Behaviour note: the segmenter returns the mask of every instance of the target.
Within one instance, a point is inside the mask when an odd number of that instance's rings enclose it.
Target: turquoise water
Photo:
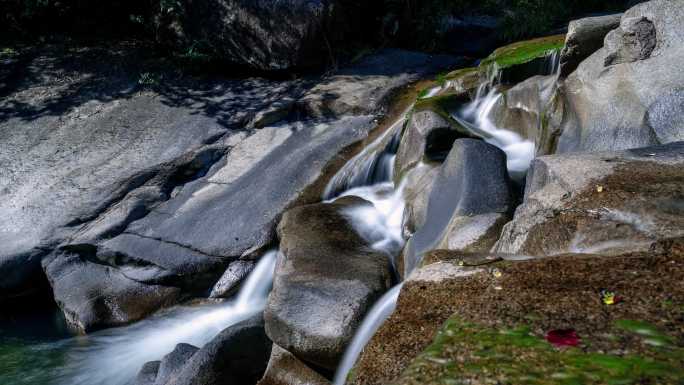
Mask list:
[[[54,384],[52,375],[59,368],[64,366],[66,354],[70,345],[77,340],[70,335],[60,314],[55,308],[48,311],[40,313],[25,313],[10,319],[0,319],[0,384],[7,385],[50,385]]]

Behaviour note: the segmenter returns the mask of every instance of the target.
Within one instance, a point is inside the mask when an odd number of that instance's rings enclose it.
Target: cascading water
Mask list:
[[[336,175],[326,191],[326,200],[339,194],[332,194],[343,186],[349,189],[338,196],[356,195],[372,202],[376,208],[354,209],[350,214],[356,229],[373,242],[374,247],[397,254],[405,242],[402,235],[401,228],[405,203],[403,197],[404,182],[397,189],[392,182],[380,183],[370,175],[377,175],[376,171],[378,156],[369,156],[369,152],[377,151],[378,143],[374,143],[353,159]],[[497,127],[492,118],[492,113],[503,96],[498,86],[501,81],[501,72],[496,68],[490,68],[488,79],[479,86],[474,100],[459,111],[453,111],[451,116],[465,127],[489,143],[498,147],[506,153],[508,171],[515,178],[520,180],[524,177],[535,154],[535,143],[504,127]],[[348,374],[355,364],[364,347],[383,323],[395,310],[402,283],[391,289],[375,304],[358,329],[335,374],[334,385],[345,385]],[[553,51],[546,57],[540,75],[559,74],[559,51]],[[401,137],[400,130],[388,130],[385,135],[394,135],[392,142],[398,146]],[[394,163],[393,159],[382,165],[390,170],[383,170],[382,175],[392,175]],[[441,87],[434,87],[423,98],[434,96],[441,91]],[[380,156],[393,154],[389,151],[383,151]],[[416,254],[426,250],[414,250]],[[381,142],[384,137],[375,142]],[[444,228],[435,230],[441,232]],[[401,124],[406,121],[403,117]],[[411,272],[407,271],[405,277]]]
[[[393,258],[400,252],[404,242],[401,232],[402,217],[404,209],[403,188],[402,184],[397,188],[392,181],[395,161],[403,126],[406,121],[407,110],[384,134],[368,146],[359,154],[353,158],[336,174],[328,185],[324,194],[325,201],[329,202],[345,196],[357,196],[373,203],[372,207],[355,207],[347,209],[345,213],[356,230],[377,250],[384,252]]]
[[[225,328],[253,316],[264,309],[272,283],[277,251],[271,251],[264,255],[243,285],[235,301],[210,304],[192,307],[186,306],[178,307],[130,326],[105,330],[88,335],[71,338],[56,342],[32,347],[32,352],[36,357],[35,366],[30,373],[12,379],[12,384],[100,385],[127,385],[132,383],[137,373],[145,362],[161,359],[166,354],[172,351],[176,344],[183,342],[199,346],[203,345]],[[59,355],[62,359],[44,361],[46,367],[40,367],[40,356],[52,356]],[[65,362],[66,366],[58,365]]]
[[[498,127],[493,118],[493,113],[504,97],[499,87],[502,73],[496,66],[491,66],[486,81],[481,83],[478,88],[474,100],[459,111],[452,111],[452,117],[475,133],[481,136],[485,141],[498,147],[506,153],[508,170],[512,177],[519,180],[524,177],[535,154],[535,142],[524,138],[517,133],[505,127]],[[558,75],[560,70],[560,50],[552,50],[544,59],[543,64],[539,71],[538,75]]]

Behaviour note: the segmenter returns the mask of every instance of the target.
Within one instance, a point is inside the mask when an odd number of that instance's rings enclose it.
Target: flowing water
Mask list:
[[[179,306],[129,326],[105,330],[88,335],[62,339],[55,341],[26,343],[15,338],[0,339],[0,384],[63,385],[124,385],[131,384],[142,365],[146,362],[160,359],[166,354],[172,351],[176,344],[183,342],[199,346],[203,345],[225,328],[263,311],[272,282],[277,252],[271,251],[264,255],[243,285],[236,299],[228,302],[207,304],[196,306]]]
[[[492,116],[503,95],[498,86],[501,80],[501,72],[493,68],[486,81],[479,86],[474,100],[460,110],[451,112],[454,119],[489,143],[498,147],[506,153],[508,173],[514,178],[520,180],[524,178],[535,155],[535,143],[504,127],[497,127]],[[399,248],[391,247],[389,252],[398,253],[405,242],[401,230],[405,203],[403,197],[404,185],[395,186],[390,182],[382,183],[367,177],[369,165],[368,157],[359,156],[348,163],[334,179],[355,180],[358,186],[359,182],[365,182],[366,186],[351,189],[342,195],[357,195],[374,203],[375,209],[358,210],[352,218],[361,234],[385,234],[385,242],[381,245],[394,244]],[[368,314],[357,331],[340,364],[335,375],[334,385],[344,385],[348,375],[367,343],[396,307],[402,284],[399,284],[386,293],[374,306]],[[539,75],[551,75],[559,73],[559,51],[553,51],[547,57]],[[439,215],[433,215],[424,226],[435,226],[433,238],[438,238],[445,229],[447,222]],[[422,250],[415,250],[416,246],[410,243],[406,247],[414,253],[419,254],[431,248],[431,244],[422,245]],[[431,97],[443,90],[439,87],[434,87],[423,98]],[[393,175],[393,161],[391,161],[392,170],[383,170],[382,175]],[[408,266],[404,276],[409,276],[414,267]],[[400,138],[396,131],[390,131],[385,135],[393,135]],[[444,223],[429,223],[431,220]],[[390,153],[386,148],[385,153]],[[448,81],[445,87],[449,87]]]

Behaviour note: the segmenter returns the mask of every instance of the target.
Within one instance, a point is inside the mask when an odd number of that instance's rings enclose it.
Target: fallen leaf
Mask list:
[[[546,340],[553,345],[557,347],[571,347],[578,346],[580,341],[579,337],[574,329],[558,329],[549,331],[546,335]]]

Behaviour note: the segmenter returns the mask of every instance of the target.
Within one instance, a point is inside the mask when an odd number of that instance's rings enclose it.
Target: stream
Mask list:
[[[264,310],[272,283],[277,251],[270,251],[263,255],[253,272],[249,276],[234,300],[176,307],[161,312],[147,319],[125,327],[107,329],[84,336],[71,336],[64,330],[63,321],[53,313],[41,315],[30,322],[0,323],[0,384],[25,385],[129,385],[145,362],[159,360],[181,342],[202,346],[227,327]],[[392,179],[396,154],[409,111],[407,110],[387,131],[346,164],[331,180],[323,197],[323,201],[332,201],[340,197],[354,195],[372,202],[374,207],[351,208],[345,213],[356,230],[377,250],[385,252],[393,261],[406,243],[401,231],[405,203],[403,197],[404,184],[395,185]],[[481,85],[473,102],[454,112],[452,117],[507,153],[509,171],[512,175],[525,173],[534,155],[534,144],[509,130],[496,126],[491,119],[492,110],[502,96],[496,85],[496,74],[489,81]],[[351,343],[335,376],[335,385],[342,385],[365,345],[395,308],[401,287],[400,282],[381,298],[369,312]]]

